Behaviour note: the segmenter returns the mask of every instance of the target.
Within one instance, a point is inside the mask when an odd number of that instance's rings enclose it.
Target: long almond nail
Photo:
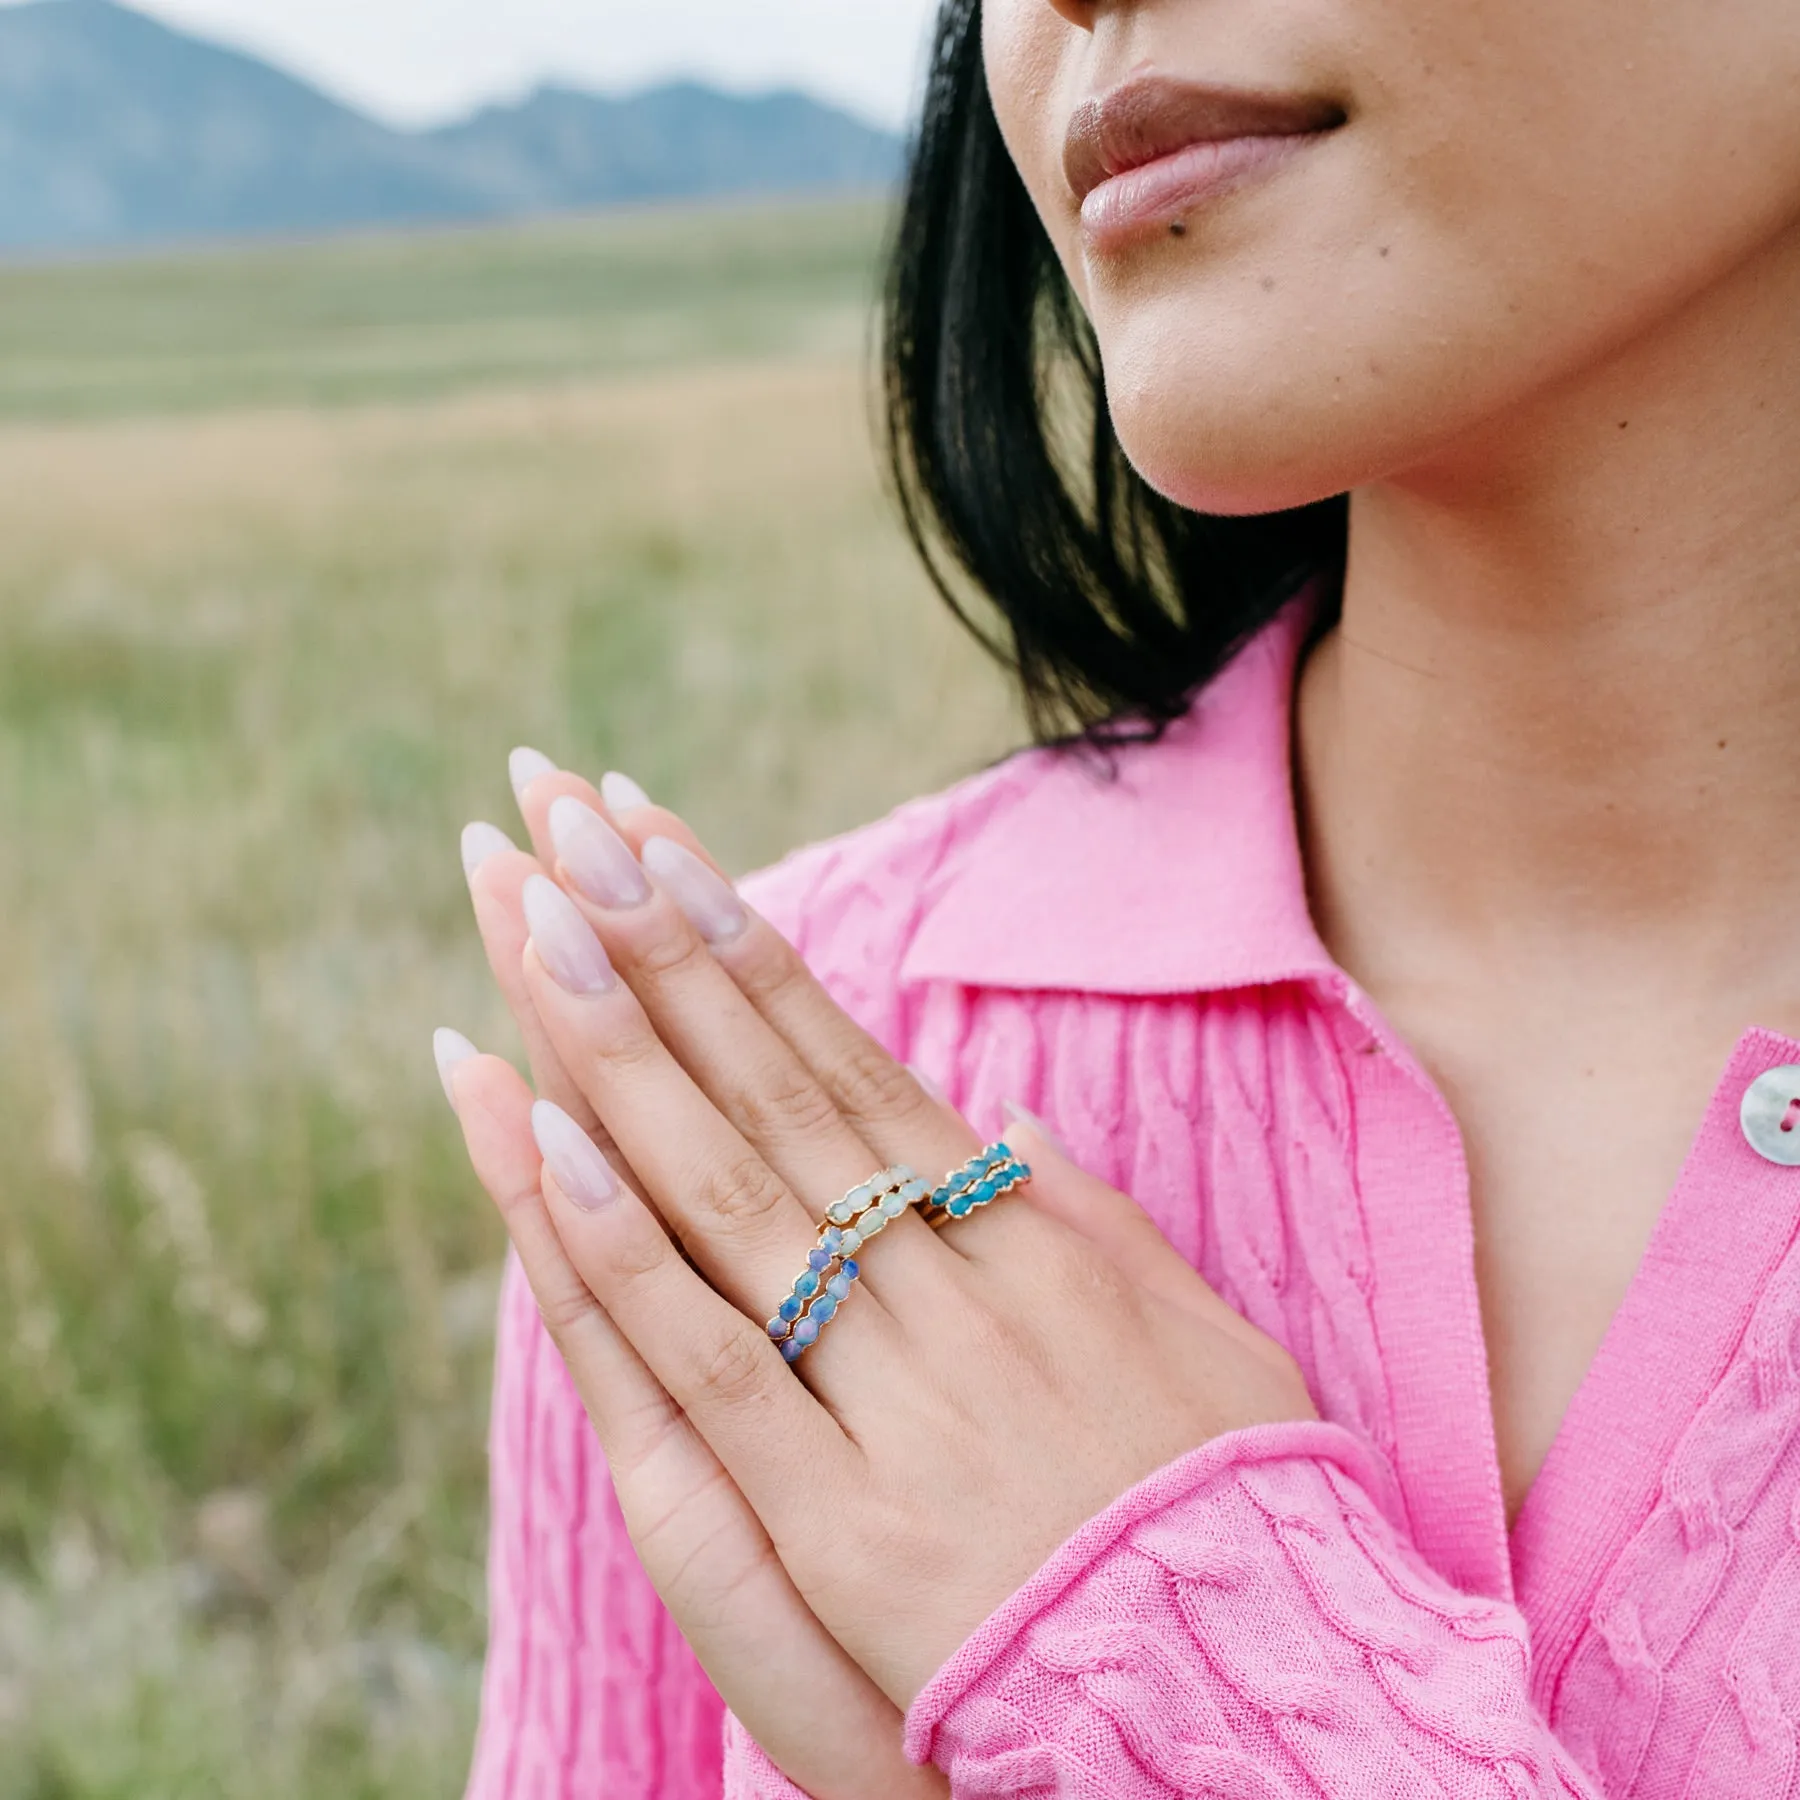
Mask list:
[[[480,1056],[478,1048],[465,1036],[449,1028],[441,1028],[434,1034],[434,1054],[443,1089],[453,1111],[458,1110],[454,1087],[454,1074],[462,1065]]]
[[[532,1109],[533,1135],[548,1169],[560,1189],[574,1205],[585,1211],[596,1212],[616,1202],[621,1191],[618,1179],[597,1147],[572,1117],[551,1102],[539,1100]]]
[[[701,859],[681,845],[665,838],[653,838],[643,846],[642,864],[670,896],[706,942],[717,948],[733,941],[747,931],[751,917],[732,888]]]
[[[616,771],[605,774],[601,786],[602,797],[609,811],[615,814],[647,807],[654,804],[642,787],[628,776]]]
[[[466,877],[472,878],[478,868],[495,855],[515,851],[517,847],[506,834],[491,824],[476,822],[467,826],[462,835],[461,850]]]
[[[596,933],[558,885],[539,874],[528,878],[522,894],[524,915],[539,958],[554,981],[567,992],[580,998],[611,991],[618,979]]]
[[[595,905],[610,909],[631,909],[650,899],[652,887],[628,845],[597,813],[572,796],[562,796],[553,803],[549,816],[550,833],[559,859],[577,889]]]
[[[556,764],[537,750],[527,747],[520,747],[512,751],[509,760],[509,775],[516,797],[522,799],[527,788],[541,776],[558,772]]]

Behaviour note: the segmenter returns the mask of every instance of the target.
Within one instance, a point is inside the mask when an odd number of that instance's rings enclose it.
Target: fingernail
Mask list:
[[[591,1212],[610,1206],[620,1195],[620,1183],[604,1157],[578,1123],[555,1104],[540,1100],[532,1108],[533,1135],[546,1165],[567,1198],[580,1209]]]
[[[947,1093],[939,1083],[917,1065],[908,1064],[908,1071],[930,1098],[941,1105],[947,1106],[950,1104]]]
[[[495,855],[516,850],[516,846],[504,832],[491,824],[476,822],[467,826],[462,835],[461,848],[466,877],[471,878],[481,865]]]
[[[628,776],[615,771],[607,773],[602,780],[601,793],[608,810],[616,814],[653,805],[651,799],[640,786]]]
[[[562,796],[553,803],[549,816],[551,836],[559,859],[580,892],[597,906],[612,909],[629,909],[643,904],[653,893],[649,882],[628,845],[600,816],[572,796]]]
[[[445,1095],[453,1111],[458,1111],[454,1088],[454,1076],[457,1069],[480,1055],[478,1048],[467,1038],[454,1030],[443,1028],[436,1031],[433,1042],[435,1060]]]
[[[1003,1109],[1009,1119],[1027,1126],[1041,1137],[1054,1150],[1066,1159],[1073,1161],[1071,1152],[1056,1133],[1041,1119],[1018,1103],[1007,1100]]]
[[[515,795],[521,799],[532,782],[544,775],[557,772],[557,765],[540,752],[528,747],[521,747],[512,751],[509,761],[509,773]]]
[[[703,861],[681,845],[665,838],[653,838],[643,846],[642,864],[670,896],[709,945],[722,946],[738,938],[749,928],[750,916],[732,888]]]
[[[576,996],[594,996],[608,991],[616,985],[616,975],[596,934],[565,893],[555,883],[540,875],[530,876],[523,890],[523,908],[531,939],[546,970],[560,987]]]

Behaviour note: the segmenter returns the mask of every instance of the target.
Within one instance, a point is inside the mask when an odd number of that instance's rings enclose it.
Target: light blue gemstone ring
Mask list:
[[[896,1218],[928,1197],[930,1187],[905,1165],[895,1165],[852,1190],[830,1207],[809,1261],[766,1329],[790,1364],[814,1344],[848,1298],[862,1271],[856,1254]]]

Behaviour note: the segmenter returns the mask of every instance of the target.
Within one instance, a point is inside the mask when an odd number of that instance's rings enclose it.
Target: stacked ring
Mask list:
[[[927,1197],[930,1188],[904,1165],[896,1165],[851,1191],[829,1208],[817,1243],[803,1271],[766,1329],[790,1364],[798,1359],[833,1319],[862,1273],[854,1254],[904,1212]]]
[[[846,1194],[828,1209],[816,1246],[766,1330],[790,1364],[814,1344],[848,1298],[862,1271],[855,1255],[907,1210],[919,1205],[934,1228],[964,1218],[1031,1181],[1033,1171],[1003,1143],[994,1144],[969,1161],[933,1190],[906,1165],[894,1165]]]
[[[936,1227],[964,1218],[1031,1181],[1033,1171],[1002,1142],[989,1147],[947,1177],[944,1183],[932,1193],[924,1208],[928,1221]]]

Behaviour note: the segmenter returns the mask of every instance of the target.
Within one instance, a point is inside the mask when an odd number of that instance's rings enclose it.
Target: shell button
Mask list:
[[[1746,1091],[1740,1110],[1744,1136],[1755,1152],[1769,1162],[1785,1166],[1800,1167],[1800,1065],[1774,1068],[1758,1078]]]

